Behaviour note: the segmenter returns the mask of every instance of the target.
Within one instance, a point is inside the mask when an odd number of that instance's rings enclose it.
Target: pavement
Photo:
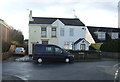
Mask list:
[[[27,54],[26,56],[14,59],[16,60],[14,61],[21,62],[32,62],[33,61],[31,56],[30,58]]]

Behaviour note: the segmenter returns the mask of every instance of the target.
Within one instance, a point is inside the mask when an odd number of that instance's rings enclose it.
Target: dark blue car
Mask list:
[[[39,63],[41,63],[45,61],[63,61],[67,63],[70,63],[74,61],[74,55],[73,55],[70,53],[66,51],[55,45],[47,44],[35,44],[33,48],[33,60],[34,60]]]

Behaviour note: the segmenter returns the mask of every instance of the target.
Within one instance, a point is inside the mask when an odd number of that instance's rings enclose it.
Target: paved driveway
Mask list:
[[[114,74],[115,70],[114,65],[119,62],[112,60],[101,60],[94,62],[96,61],[88,62],[76,62],[72,64],[60,63],[48,63],[40,64],[36,64],[32,62],[23,62],[9,61],[5,60],[7,61],[3,61],[3,65],[2,68],[3,74],[9,74],[13,75],[18,76],[23,79],[26,80],[113,80],[114,78]]]

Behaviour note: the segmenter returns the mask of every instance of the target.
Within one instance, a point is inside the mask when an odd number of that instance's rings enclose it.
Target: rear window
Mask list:
[[[16,48],[16,50],[23,50],[23,48]]]
[[[44,47],[39,45],[35,45],[33,50],[35,54],[41,53],[45,51]]]
[[[54,50],[52,46],[47,46],[46,48],[45,46],[46,52],[50,53],[54,52]]]
[[[44,53],[50,53],[54,52],[54,48],[51,46],[38,45],[35,45],[33,49],[33,50],[35,54]]]

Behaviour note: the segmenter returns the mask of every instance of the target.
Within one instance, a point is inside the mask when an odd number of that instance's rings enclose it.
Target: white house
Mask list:
[[[78,43],[79,48],[77,48],[77,49],[81,50],[80,46],[81,44],[83,45],[82,41],[76,42],[77,41],[81,38],[83,38],[85,46],[82,49],[87,50],[89,50],[88,45],[89,47],[89,43],[85,40],[86,36],[85,34],[86,34],[87,27],[77,18],[58,18],[42,17],[32,17],[32,11],[30,11],[29,20],[29,43],[28,47],[29,51],[29,54],[32,54],[33,49],[33,45],[36,44],[54,44],[60,46],[61,48],[68,49],[76,49],[76,48],[74,48]]]

